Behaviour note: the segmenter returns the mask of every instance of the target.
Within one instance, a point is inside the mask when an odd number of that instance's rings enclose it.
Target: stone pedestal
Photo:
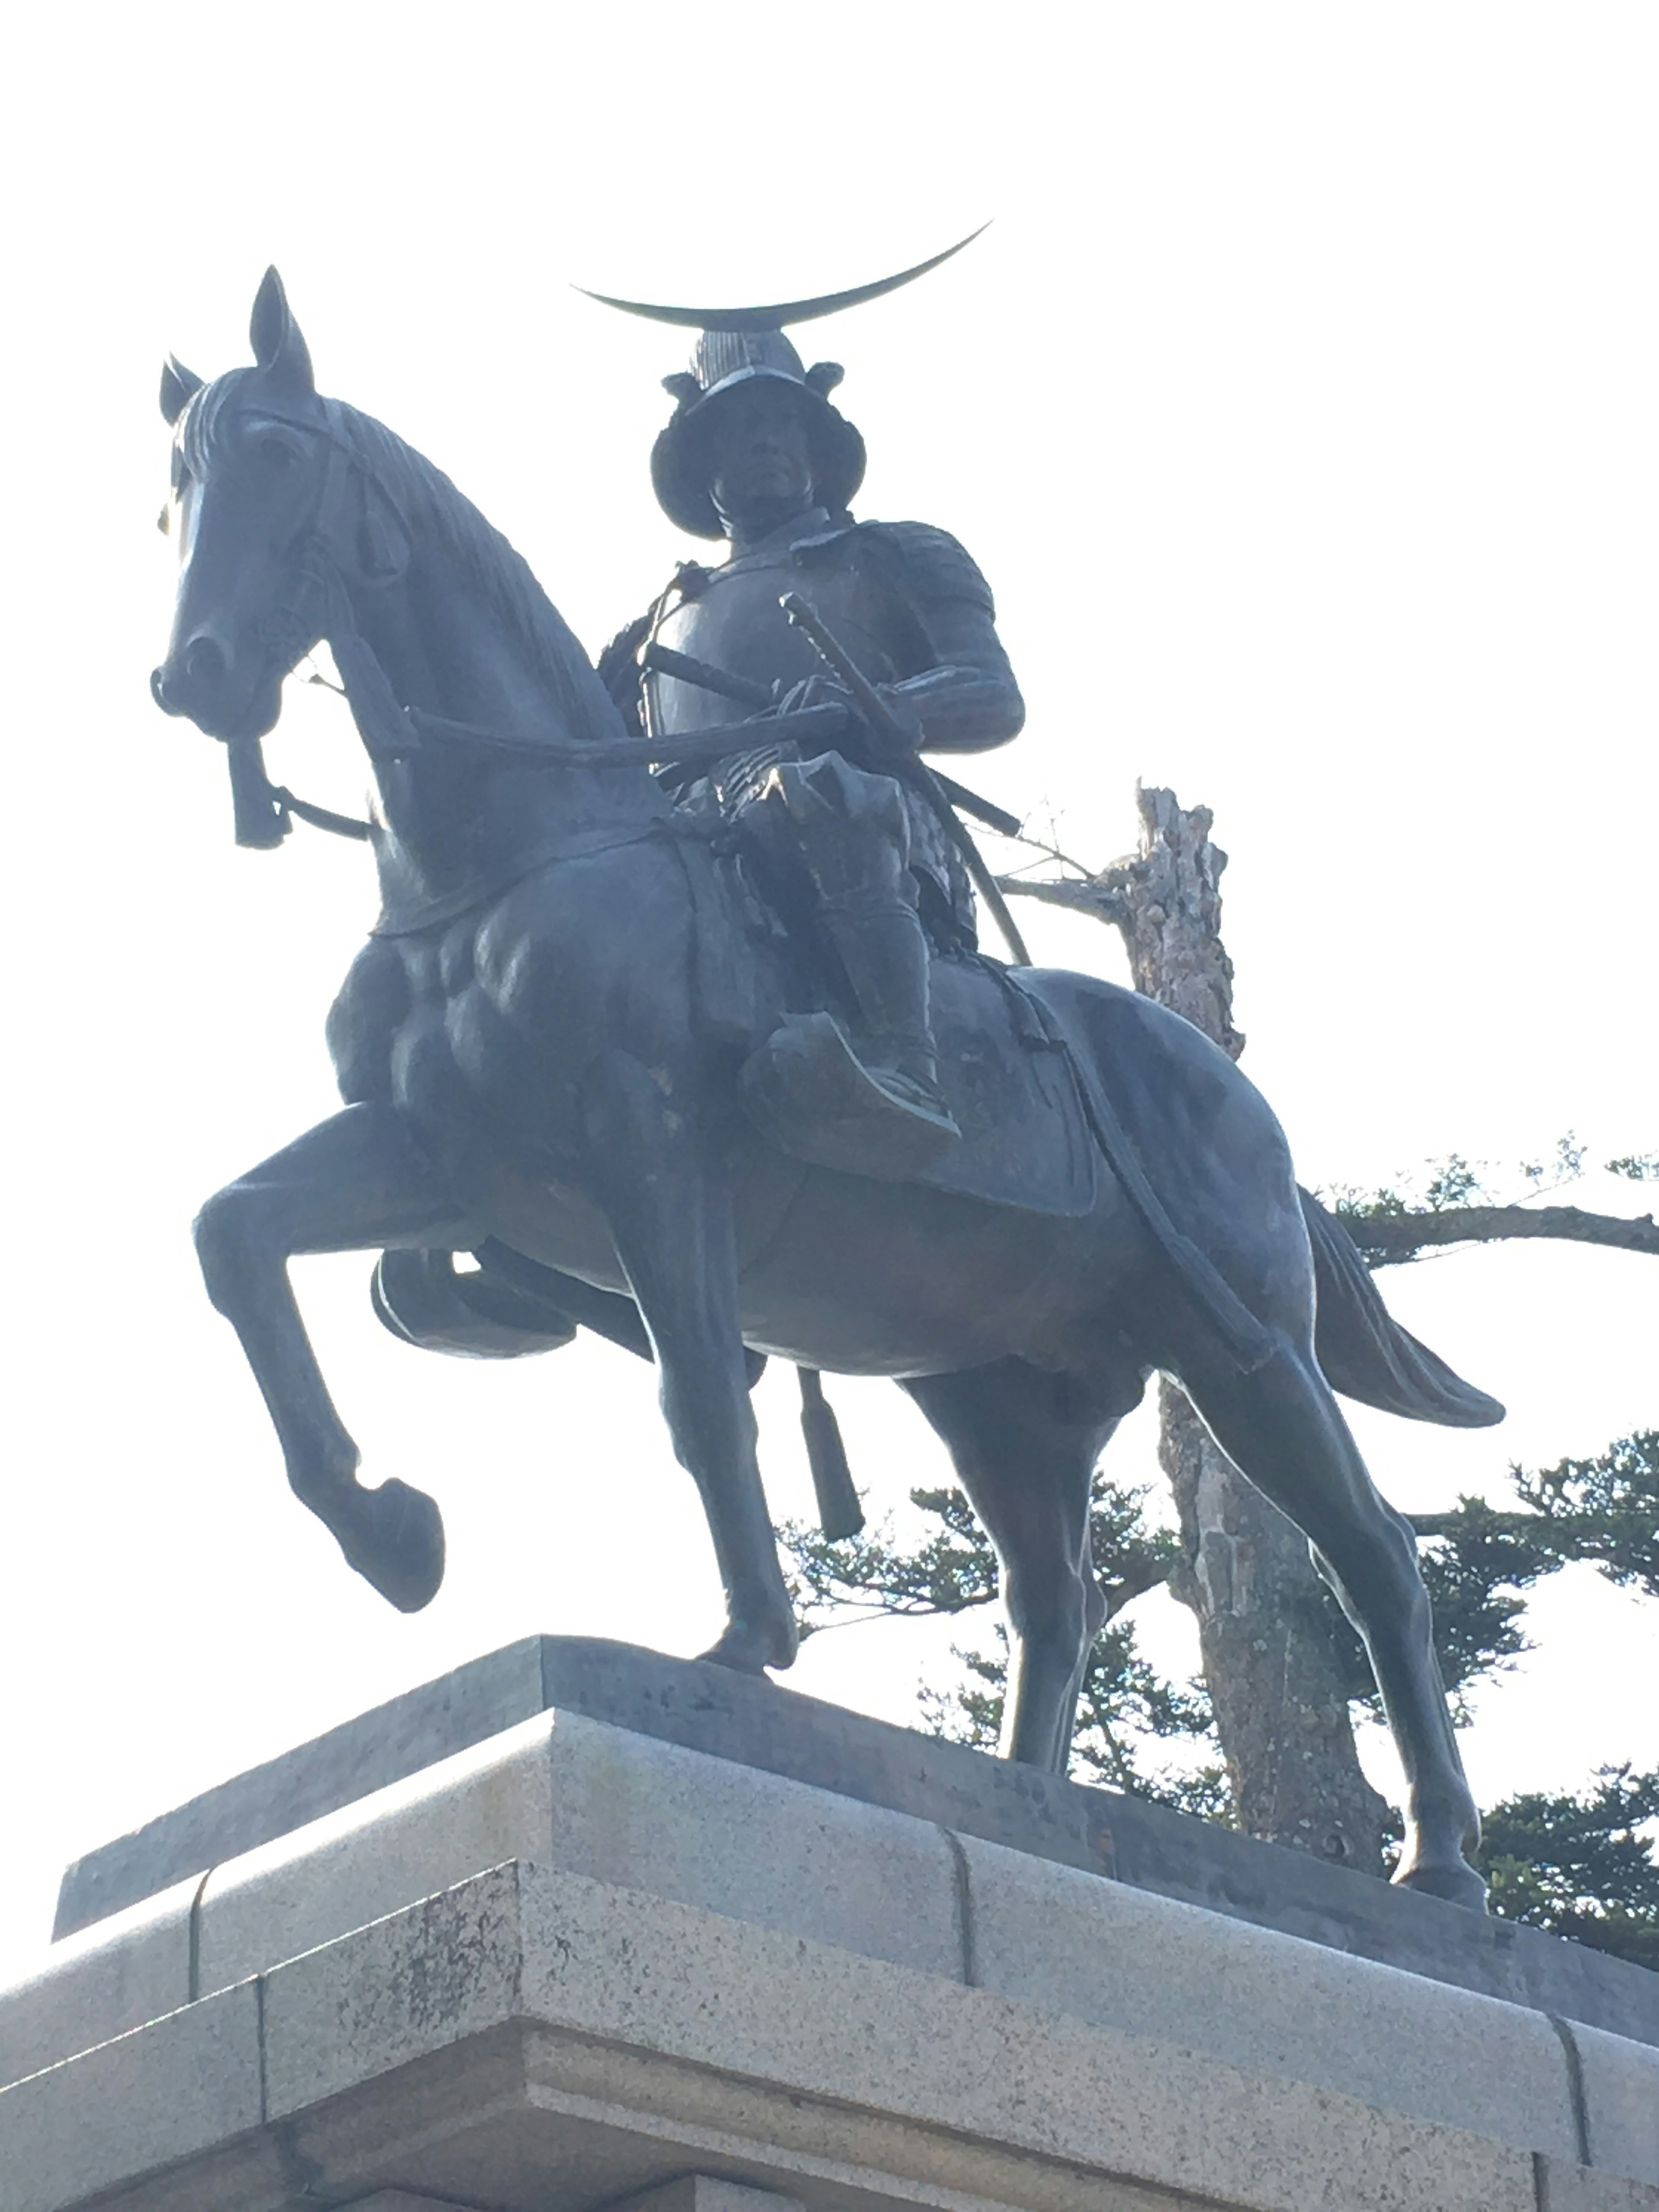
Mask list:
[[[1219,1846],[1249,1912],[1188,1901],[1086,1863],[1127,1802],[1079,1790],[701,1668],[589,1644],[521,1647],[264,1770],[85,1861],[65,1879],[63,1936],[35,1978],[0,1995],[1,2212],[278,2212],[319,2203],[414,2212],[869,2212],[898,2205],[1060,2211],[1659,2212],[1659,1977],[1581,1971],[1582,1953],[1297,1859],[1255,1874],[1238,1838]],[[1382,1948],[1392,1917],[1414,1955],[1445,1929],[1446,1979],[1262,1923],[1261,1905],[1303,1869],[1365,1894],[1297,1906]],[[583,1705],[473,1696],[480,1682],[559,1672],[593,1678]],[[1469,1986],[1472,1958],[1537,1991],[1559,1959],[1559,2006]],[[1171,1853],[1177,1885],[1200,1864],[1202,1827]],[[824,1787],[799,1772],[817,1732]]]

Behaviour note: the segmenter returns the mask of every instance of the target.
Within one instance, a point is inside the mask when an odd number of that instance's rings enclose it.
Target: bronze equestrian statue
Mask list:
[[[273,271],[254,305],[253,364],[205,382],[171,363],[163,378],[181,559],[174,626],[155,695],[230,748],[244,830],[270,843],[301,805],[265,782],[258,751],[295,662],[326,638],[371,763],[381,914],[328,1020],[343,1109],[207,1201],[196,1232],[210,1296],[236,1328],[278,1433],[291,1485],[374,1586],[405,1610],[428,1601],[444,1568],[438,1508],[395,1478],[367,1488],[306,1334],[286,1273],[297,1253],[375,1250],[393,1315],[410,1271],[486,1352],[562,1341],[574,1316],[651,1354],[674,1448],[702,1492],[726,1600],[712,1660],[750,1672],[790,1663],[798,1637],[763,1493],[747,1386],[757,1356],[898,1381],[941,1437],[1001,1557],[1012,1648],[1005,1748],[1014,1759],[1063,1768],[1081,1671],[1103,1610],[1087,1545],[1091,1475],[1101,1449],[1156,1370],[1177,1376],[1227,1454],[1302,1528],[1367,1644],[1408,1782],[1401,1882],[1478,1908],[1484,1888],[1464,1855],[1477,1826],[1439,1680],[1412,1531],[1370,1483],[1331,1388],[1413,1418],[1480,1425],[1502,1412],[1396,1326],[1340,1228],[1298,1192],[1283,1133],[1247,1077],[1178,1015],[1091,976],[1005,966],[973,951],[925,850],[915,892],[895,872],[906,837],[884,792],[873,727],[907,705],[927,743],[1006,736],[1018,710],[964,556],[958,594],[933,599],[933,547],[860,532],[826,503],[823,572],[785,520],[792,578],[833,605],[884,691],[845,660],[848,696],[787,704],[800,664],[757,657],[754,678],[786,694],[743,729],[692,727],[690,699],[653,685],[658,732],[637,737],[522,561],[438,471],[376,422],[317,392],[306,345]],[[849,1039],[871,1165],[814,1160],[830,1117],[767,1073],[774,1042],[819,1021]],[[830,862],[802,794],[827,757],[826,789],[868,796],[878,830],[860,821]],[[933,883],[941,948],[923,998],[907,972]],[[702,662],[732,578],[684,597]],[[884,946],[837,935],[879,875]],[[911,1120],[925,1128],[924,1164],[884,1149]],[[846,1072],[821,1038],[812,1066],[842,1100]],[[725,764],[772,745],[792,748],[752,777]],[[459,1252],[483,1255],[484,1291],[452,1273]],[[884,627],[898,604],[917,612],[923,643]],[[816,504],[852,493],[817,459]],[[696,440],[680,481],[695,497]]]

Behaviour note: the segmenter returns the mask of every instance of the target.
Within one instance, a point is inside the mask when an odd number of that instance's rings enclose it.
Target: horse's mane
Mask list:
[[[570,738],[600,742],[623,734],[619,715],[578,640],[545,593],[524,557],[439,468],[379,421],[343,402],[329,402],[330,412],[401,512],[415,535],[438,544],[477,587],[506,627],[527,647],[532,664],[565,716]]]
[[[546,595],[524,558],[440,469],[375,418],[340,400],[321,400],[330,432],[361,459],[417,539],[440,547],[477,587],[509,633],[523,645],[574,741],[604,742],[624,735],[621,717],[578,640]],[[243,368],[214,380],[191,408],[185,423],[185,460],[198,469],[205,461],[216,417],[234,386],[261,374]]]

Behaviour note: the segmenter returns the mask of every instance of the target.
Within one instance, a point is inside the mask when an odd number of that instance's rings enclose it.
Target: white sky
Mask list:
[[[364,854],[301,830],[275,855],[236,851],[218,750],[149,703],[171,599],[156,367],[168,347],[208,374],[246,358],[246,312],[266,262],[281,265],[325,388],[369,409],[438,460],[517,543],[592,648],[647,600],[684,547],[651,501],[645,465],[679,335],[607,314],[566,288],[737,302],[840,288],[907,264],[995,215],[988,236],[915,290],[802,335],[848,369],[842,400],[871,444],[862,512],[949,526],[988,569],[1031,712],[1027,735],[974,777],[1011,805],[1056,809],[1068,848],[1100,862],[1132,843],[1137,775],[1215,808],[1249,1070],[1279,1109],[1307,1181],[1374,1182],[1447,1150],[1514,1162],[1576,1128],[1597,1159],[1655,1148],[1652,923],[1659,330],[1654,300],[1658,26],[1646,6],[1316,5],[680,7],[294,5],[281,11],[30,10],[5,48],[9,422],[7,867],[12,1185],[5,1543],[0,1553],[0,1972],[41,1941],[66,1858],[397,1691],[530,1631],[599,1632],[693,1652],[716,1627],[716,1579],[690,1485],[672,1465],[644,1369],[597,1344],[508,1369],[422,1358],[378,1329],[357,1258],[297,1270],[316,1340],[372,1481],[394,1471],[442,1500],[452,1546],[447,1588],[416,1620],[386,1609],[287,1493],[260,1402],[195,1274],[186,1228],[202,1197],[332,1109],[321,1018],[373,908]],[[1513,1409],[1504,1429],[1463,1437],[1360,1414],[1356,1424],[1385,1489],[1419,1510],[1655,1420],[1659,1266],[1627,1255],[1533,1247],[1459,1256],[1383,1279],[1400,1316]],[[1651,1695],[1659,1618],[1585,1575],[1549,1586],[1532,1610],[1540,1651],[1482,1705],[1466,1749],[1480,1795],[1578,1782],[1599,1759],[1659,1756]],[[878,1626],[813,1644],[797,1684],[900,1719],[948,1632]],[[877,1504],[944,1474],[932,1439],[890,1387],[842,1384],[833,1395]],[[356,806],[362,765],[337,702],[304,692],[268,748],[277,776],[325,803]],[[787,1376],[763,1389],[763,1451],[779,1512],[807,1508]],[[1122,973],[1107,932],[1033,914],[1038,957]],[[1159,1596],[1142,1613],[1165,1663],[1192,1664],[1185,1619]],[[1115,1449],[1117,1473],[1151,1476],[1145,1421]],[[1607,1182],[1583,1200],[1638,1212],[1652,1194]]]

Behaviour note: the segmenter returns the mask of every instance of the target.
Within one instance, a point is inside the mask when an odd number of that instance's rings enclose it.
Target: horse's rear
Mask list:
[[[1315,1335],[1322,1291],[1330,1298],[1325,1328],[1344,1352],[1347,1388],[1416,1417],[1470,1423],[1502,1414],[1394,1325],[1368,1285],[1345,1271],[1340,1230],[1305,1206],[1279,1125],[1247,1078],[1195,1029],[1155,1004],[1086,978],[1045,972],[1027,980],[1054,1016],[1070,1050],[1105,1089],[1164,1219],[1158,1234],[1114,1175],[1085,1224],[1048,1224],[1054,1274],[1047,1302],[1015,1308],[1009,1352],[969,1371],[915,1376],[907,1387],[947,1444],[974,1506],[998,1544],[1014,1643],[1006,1743],[1013,1756],[1064,1765],[1081,1675],[1102,1610],[1089,1549],[1089,1494],[1097,1457],[1154,1367],[1178,1377],[1224,1452],[1309,1536],[1314,1556],[1365,1641],[1407,1775],[1407,1841],[1397,1880],[1476,1907],[1485,1890],[1465,1856],[1479,1825],[1451,1730],[1412,1531],[1372,1484],[1319,1362]],[[1196,1268],[1212,1268],[1256,1330],[1229,1332],[1194,1292]]]

